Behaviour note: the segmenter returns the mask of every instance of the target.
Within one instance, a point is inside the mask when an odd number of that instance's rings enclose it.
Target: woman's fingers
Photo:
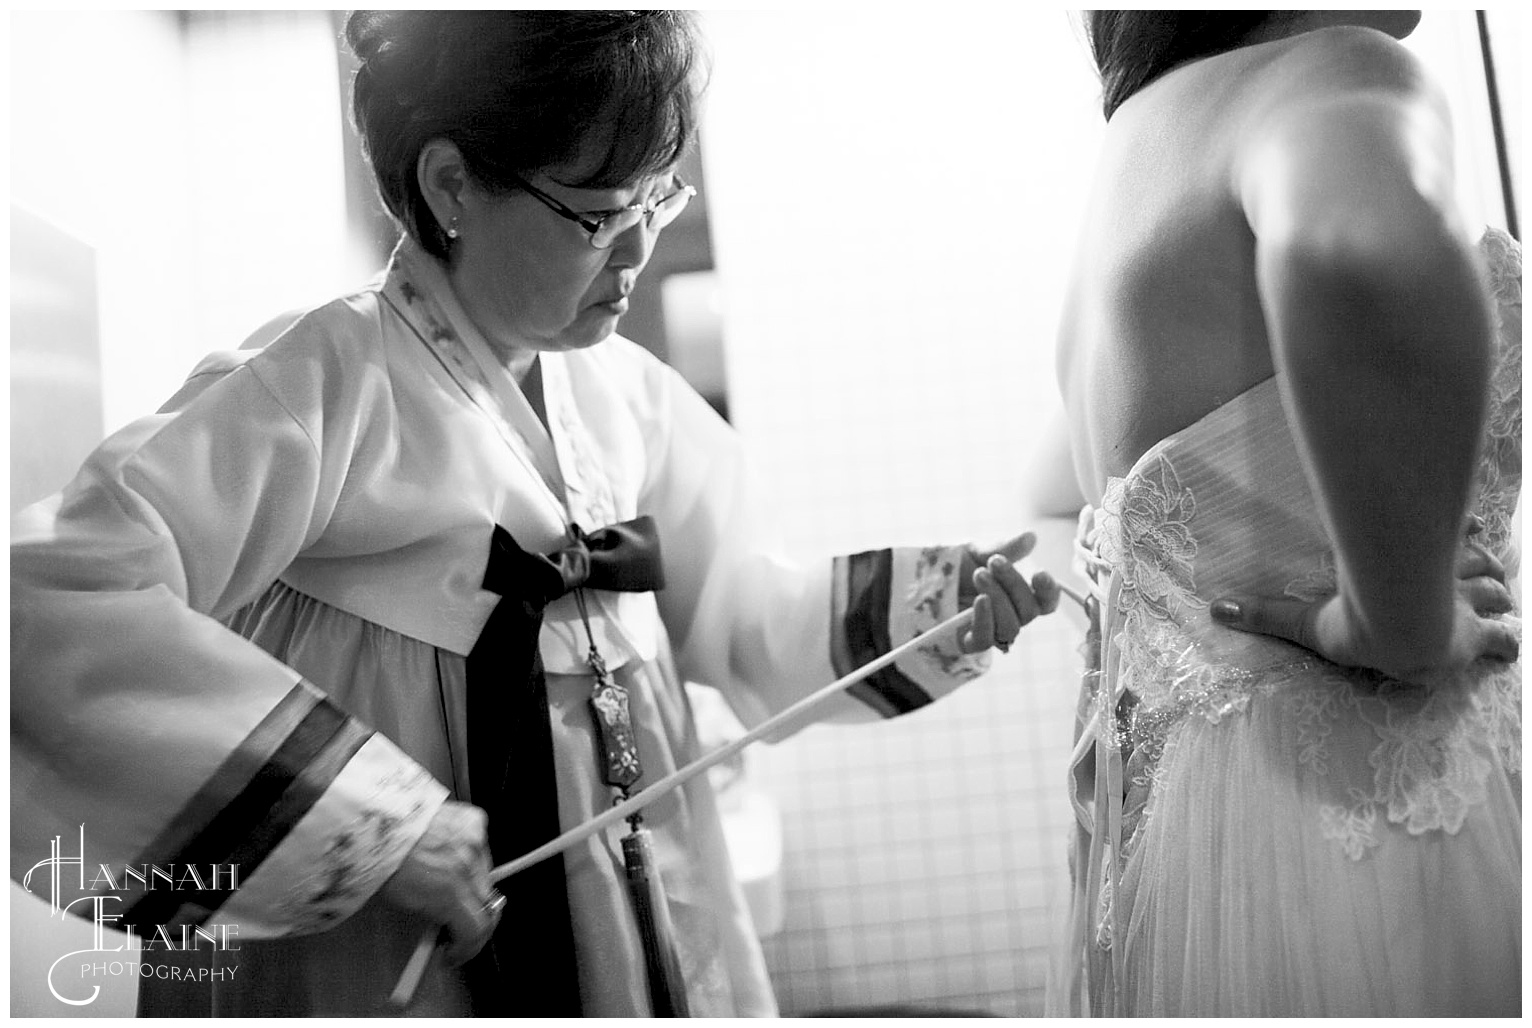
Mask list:
[[[1000,556],[1010,563],[1014,563],[1023,559],[1034,550],[1037,541],[1034,533],[1029,531],[1012,538],[992,551],[989,556]]]
[[[472,865],[467,881],[460,883],[455,891],[456,917],[448,922],[446,958],[451,964],[461,964],[476,955],[489,940],[498,926],[505,903],[504,896],[494,889],[489,878],[492,863],[486,837],[473,848],[470,858]]]
[[[500,915],[489,876],[491,866],[486,834],[486,816],[480,808],[450,801],[442,805],[394,875],[385,884],[379,895],[396,907],[419,914],[431,922],[444,926],[445,958],[454,963],[462,963],[480,950],[492,933]]]
[[[1033,592],[1037,599],[1039,609],[1042,614],[1049,614],[1056,610],[1060,602],[1062,594],[1062,587],[1047,571],[1040,571],[1032,578],[1031,587]]]
[[[978,594],[975,600],[973,625],[962,644],[965,652],[978,652],[992,645],[1006,652],[1024,626],[1039,616],[1056,610],[1061,596],[1060,585],[1047,572],[1039,572],[1030,583],[1002,552],[990,556],[985,564],[974,572],[973,581]],[[1029,553],[1035,540],[1029,533],[1013,541],[1015,553]]]
[[[1502,582],[1490,577],[1480,576],[1459,583],[1459,591],[1469,603],[1474,611],[1482,617],[1508,613],[1514,609],[1514,599],[1507,588]]]
[[[1037,604],[1029,588],[1018,572],[1002,557],[995,555],[990,557],[986,565],[975,572],[975,585],[990,599],[994,612],[995,644],[1004,649],[1009,647],[1022,626],[1037,615]]]
[[[448,962],[454,965],[464,963],[478,953],[493,935],[500,922],[506,902],[505,896],[490,888],[487,898],[481,901],[467,901],[466,896],[457,914],[447,925],[445,956]]]
[[[1520,632],[1508,622],[1490,620],[1482,622],[1483,628],[1479,656],[1483,658],[1508,662],[1514,662],[1519,658]]]
[[[1226,598],[1215,600],[1210,607],[1211,617],[1221,625],[1241,631],[1278,637],[1311,650],[1317,650],[1314,628],[1317,614],[1320,604],[1296,600],[1253,597],[1243,597],[1238,599]]]
[[[1405,680],[1425,683],[1452,682],[1473,661],[1483,659],[1511,662],[1519,658],[1520,637],[1519,622],[1496,617],[1513,609],[1512,597],[1502,584],[1490,577],[1480,577],[1458,582],[1459,619],[1450,652],[1433,659],[1429,666],[1397,666],[1398,655],[1357,648],[1353,635],[1332,621],[1322,626],[1320,619],[1329,601],[1310,602],[1259,597],[1221,598],[1210,605],[1211,617],[1224,627],[1281,638],[1315,652],[1337,663],[1377,668]]]
[[[959,646],[963,653],[977,653],[988,649],[994,645],[995,637],[993,610],[993,602],[988,594],[981,590],[972,605],[973,616],[968,630],[960,637]]]
[[[1501,583],[1505,583],[1505,570],[1500,560],[1477,543],[1470,541],[1460,548],[1456,569],[1458,579],[1466,579],[1478,577],[1489,577]]]

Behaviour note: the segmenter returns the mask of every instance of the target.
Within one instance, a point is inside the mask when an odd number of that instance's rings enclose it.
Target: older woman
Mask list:
[[[982,671],[984,652],[1057,603],[1057,586],[1041,574],[1029,585],[1009,563],[1031,545],[1025,536],[991,556],[963,547],[871,551],[797,568],[766,547],[734,434],[674,373],[613,331],[659,234],[695,192],[674,171],[692,135],[697,43],[689,19],[675,12],[357,12],[345,34],[360,61],[353,108],[384,200],[405,232],[386,272],[374,284],[305,314],[269,346],[208,357],[164,409],[107,439],[66,491],[18,516],[13,543],[14,866],[23,874],[47,842],[83,826],[89,865],[220,865],[226,873],[204,889],[140,891],[123,881],[122,918],[151,942],[160,925],[229,924],[238,936],[197,981],[144,979],[143,1013],[355,1014],[377,1011],[422,933],[445,925],[446,953],[428,968],[412,1013],[641,1015],[651,1012],[649,977],[615,835],[598,837],[507,881],[504,923],[487,872],[699,755],[681,680],[713,684],[753,723],[971,603],[972,631],[915,653],[848,694],[828,716],[849,720],[910,712]],[[692,1014],[771,1014],[775,1007],[707,785],[696,783],[646,809]]]

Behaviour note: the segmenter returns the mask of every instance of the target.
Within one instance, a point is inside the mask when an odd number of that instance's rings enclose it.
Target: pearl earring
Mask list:
[[[449,239],[457,239],[459,235],[457,224],[458,219],[455,215],[448,225],[446,233]]]

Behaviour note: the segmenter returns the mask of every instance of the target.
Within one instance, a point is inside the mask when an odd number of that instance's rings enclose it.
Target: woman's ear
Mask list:
[[[416,172],[419,188],[442,231],[450,235],[456,232],[456,224],[463,211],[464,193],[469,181],[467,170],[461,153],[455,144],[443,138],[429,140],[418,155]]]

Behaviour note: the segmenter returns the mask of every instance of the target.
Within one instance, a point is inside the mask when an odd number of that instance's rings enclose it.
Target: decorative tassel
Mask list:
[[[645,954],[653,1017],[690,1017],[689,1008],[678,955],[674,946],[674,931],[658,870],[654,865],[652,838],[648,830],[641,827],[641,816],[635,815],[628,820],[632,831],[621,840],[626,870],[626,877]]]

